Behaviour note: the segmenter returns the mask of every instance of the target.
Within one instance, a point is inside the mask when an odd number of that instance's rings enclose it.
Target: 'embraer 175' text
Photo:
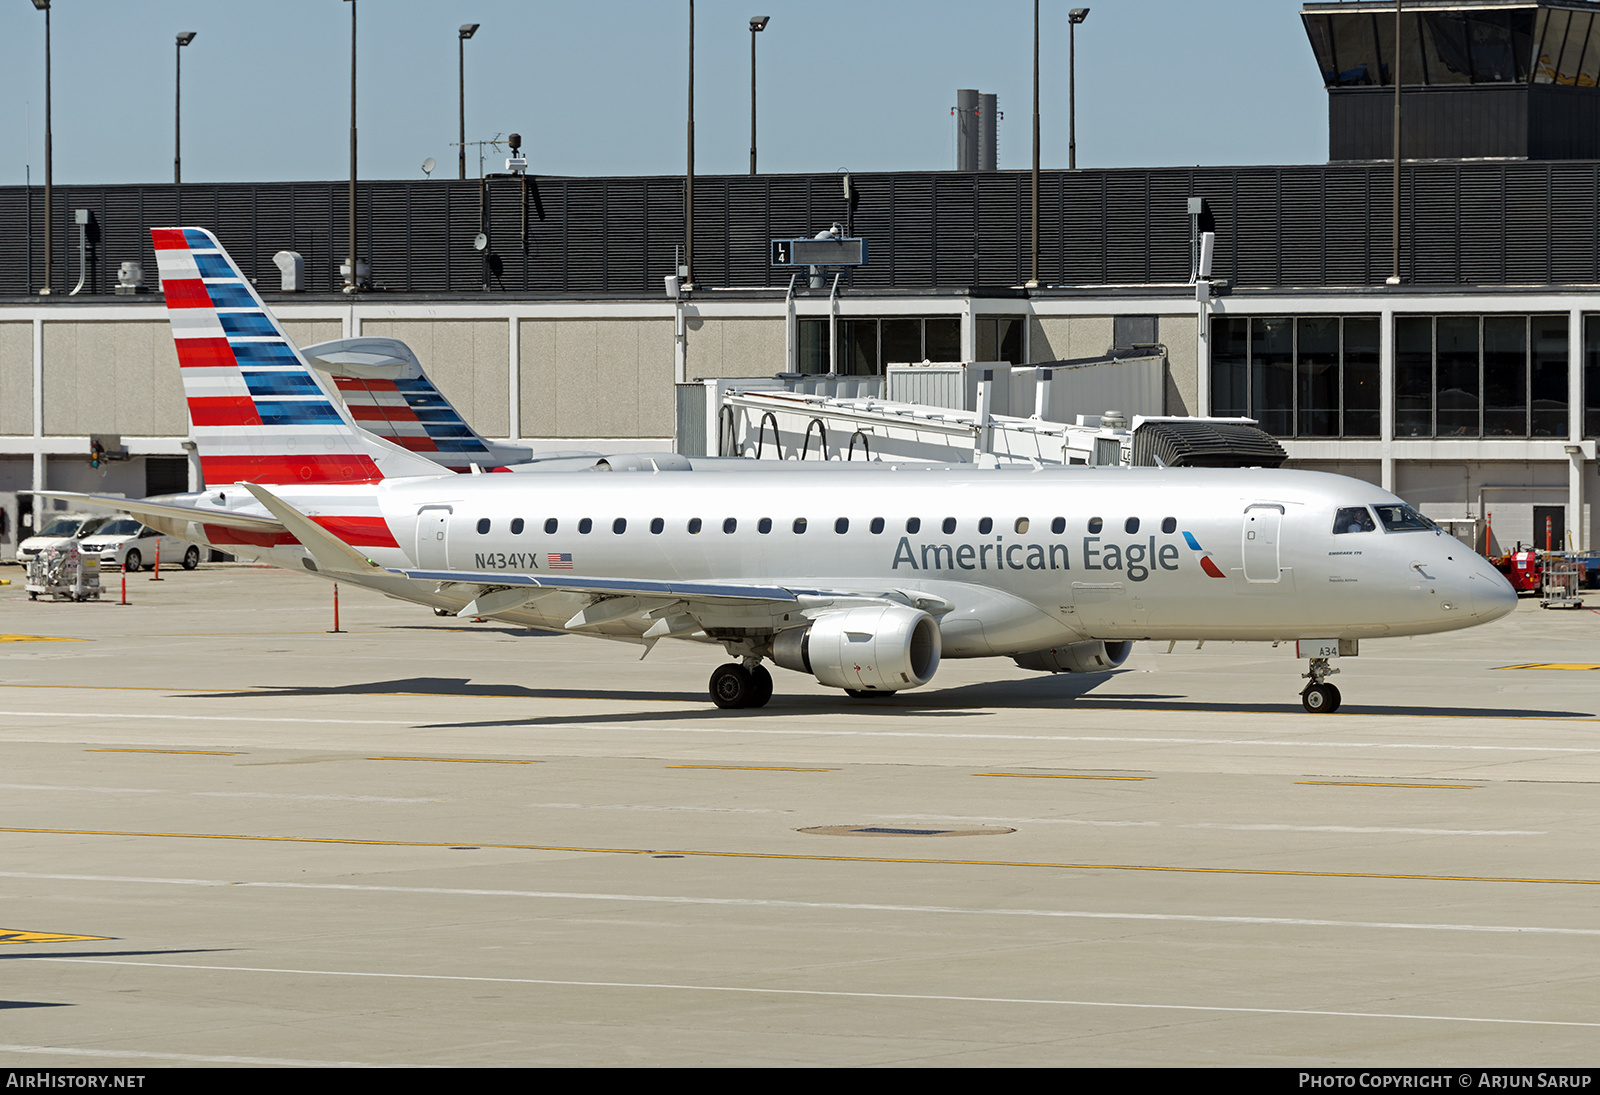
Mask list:
[[[895,552],[891,569],[932,570],[1072,570],[1069,545],[1061,543],[1042,544],[1006,543],[998,536],[995,543],[929,544],[913,545],[909,537],[901,536]],[[1133,581],[1143,581],[1155,570],[1178,571],[1179,548],[1171,543],[1157,544],[1154,535],[1142,542],[1122,543],[1104,542],[1100,536],[1087,536],[1083,538],[1078,569],[1086,571],[1122,571]]]

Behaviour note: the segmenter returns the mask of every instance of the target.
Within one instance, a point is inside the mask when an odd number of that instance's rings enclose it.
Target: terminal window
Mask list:
[[[1379,433],[1379,318],[1373,316],[1215,318],[1211,326],[1211,415],[1255,418],[1266,432],[1281,437],[1377,437]]]
[[[924,317],[842,318],[836,321],[837,340],[835,369],[839,375],[882,375],[886,363],[960,360],[960,316],[928,316]],[[803,374],[824,374],[830,371],[829,342],[829,319],[803,318],[798,321],[796,368]]]
[[[1585,316],[1584,321],[1584,374],[1583,378],[1584,404],[1583,433],[1586,438],[1600,438],[1600,316]]]
[[[1442,315],[1397,317],[1395,321],[1395,436],[1402,437],[1474,438],[1481,437],[1565,437],[1568,431],[1568,317],[1564,315]]]

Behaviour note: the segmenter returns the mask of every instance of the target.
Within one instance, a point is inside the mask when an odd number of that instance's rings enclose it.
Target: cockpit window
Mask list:
[[[1376,525],[1370,512],[1366,507],[1351,507],[1338,509],[1333,526],[1333,534],[1353,533],[1375,531]]]
[[[1377,505],[1373,507],[1387,532],[1421,531],[1436,529],[1436,525],[1411,507],[1406,505]]]

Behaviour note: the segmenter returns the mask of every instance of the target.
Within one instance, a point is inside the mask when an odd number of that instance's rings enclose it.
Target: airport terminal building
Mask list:
[[[1039,180],[1036,257],[1031,173],[1022,171],[854,174],[849,199],[839,174],[696,177],[691,254],[682,177],[429,179],[359,182],[356,195],[357,254],[371,268],[363,292],[339,292],[348,231],[346,182],[56,186],[47,211],[42,188],[0,187],[0,401],[0,493],[43,487],[140,495],[199,487],[178,371],[148,229],[186,223],[212,229],[300,345],[363,334],[401,338],[482,434],[544,449],[673,449],[677,386],[699,378],[804,373],[874,374],[898,361],[1054,361],[1095,357],[1114,347],[1160,345],[1167,371],[1163,404],[1128,412],[1251,416],[1283,443],[1292,465],[1339,472],[1389,488],[1436,518],[1492,520],[1496,544],[1541,541],[1548,520],[1562,548],[1600,544],[1593,515],[1600,395],[1600,4],[1587,0],[1407,1],[1396,51],[1393,2],[1307,3],[1301,15],[1329,97],[1330,162],[1308,166],[1044,171]],[[772,263],[771,240],[810,236],[835,224],[869,243],[866,265],[820,276]],[[1393,106],[1395,68],[1403,85],[1398,256],[1394,247]],[[1194,232],[1217,233],[1209,292],[1195,284]],[[279,253],[301,256],[299,284],[286,286]],[[43,297],[45,217],[51,220],[50,294]],[[671,295],[666,283],[685,264],[693,287]],[[121,459],[90,463],[94,441]]]

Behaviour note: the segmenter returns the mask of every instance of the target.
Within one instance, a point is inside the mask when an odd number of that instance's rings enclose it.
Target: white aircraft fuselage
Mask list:
[[[1035,471],[893,464],[873,473],[785,468],[730,477],[683,472],[573,472],[396,479],[361,487],[275,488],[277,496],[313,518],[363,513],[380,518],[392,546],[371,537],[358,548],[386,569],[474,575],[428,591],[396,575],[375,572],[358,580],[438,606],[459,607],[498,575],[583,576],[701,582],[733,581],[869,593],[888,589],[928,593],[954,606],[940,618],[944,657],[1011,655],[1086,639],[1289,640],[1312,637],[1358,639],[1449,631],[1499,617],[1514,604],[1514,593],[1489,563],[1437,528],[1333,532],[1339,509],[1404,503],[1371,484],[1325,473],[1256,469],[1041,468]],[[535,626],[561,626],[572,614],[575,596],[496,615]],[[273,562],[298,569],[308,552],[297,544],[264,549]],[[642,634],[646,620],[589,629],[612,638]]]

